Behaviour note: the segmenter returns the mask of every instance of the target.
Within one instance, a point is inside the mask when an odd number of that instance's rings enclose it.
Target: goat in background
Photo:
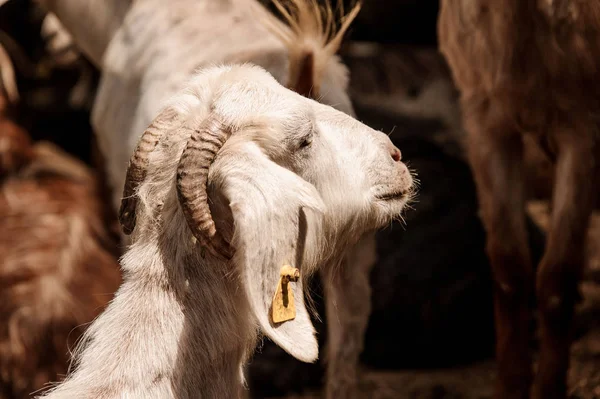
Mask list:
[[[0,46],[0,70],[6,94],[0,94],[0,399],[25,399],[50,381],[59,379],[67,372],[69,351],[86,327],[103,309],[119,285],[120,275],[114,243],[103,219],[104,206],[98,197],[96,179],[88,167],[48,142],[32,143],[28,133],[14,122],[11,113],[19,98],[15,77],[10,58]]]
[[[468,145],[469,158],[477,185],[483,221],[487,231],[487,249],[495,280],[495,312],[497,343],[498,378],[495,393],[497,399],[530,397],[532,377],[530,342],[530,308],[528,302],[535,292],[540,316],[541,343],[537,369],[531,394],[534,399],[565,399],[574,306],[579,301],[578,284],[582,272],[585,236],[597,191],[600,151],[600,3],[593,1],[569,0],[442,0],[438,28],[440,47],[448,62],[460,92],[464,124],[469,136]],[[556,164],[551,221],[545,254],[535,275],[533,270],[526,238],[524,211],[525,192],[523,166],[523,137],[532,137]]]

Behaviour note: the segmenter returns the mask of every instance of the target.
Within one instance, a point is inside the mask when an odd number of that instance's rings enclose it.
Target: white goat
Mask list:
[[[138,142],[140,135],[172,95],[185,86],[187,79],[199,68],[217,64],[252,63],[263,67],[280,83],[304,94],[308,94],[350,115],[354,114],[347,91],[347,70],[334,54],[339,46],[343,33],[359,10],[352,10],[335,36],[331,18],[323,25],[314,0],[294,0],[289,15],[290,29],[261,7],[256,0],[110,0],[44,0],[45,5],[54,12],[88,56],[102,67],[102,76],[92,117],[99,144],[108,162],[107,166],[115,207],[119,207],[127,163]],[[375,242],[373,233],[369,233],[342,259],[332,257],[322,269],[328,318],[327,397],[352,398],[355,391],[358,358],[363,346],[363,338],[370,311],[369,273],[375,261]],[[130,218],[135,217],[136,186],[126,188],[124,207],[121,215],[128,233],[135,220],[123,216],[127,211]],[[147,152],[152,150],[155,141],[142,142]],[[144,169],[132,168],[131,173],[141,172],[137,179],[144,180]],[[95,27],[99,32],[95,37],[88,25]],[[226,290],[217,297],[226,298]],[[123,4],[131,5],[128,11]],[[147,159],[140,159],[142,165]]]
[[[302,295],[302,280],[291,284],[296,294],[296,319],[274,324],[269,310],[283,264],[295,265],[306,278],[319,264],[338,263],[345,249],[367,231],[381,227],[399,215],[410,195],[413,178],[398,157],[399,153],[385,134],[373,130],[341,112],[286,89],[261,67],[245,65],[207,68],[195,76],[184,90],[169,103],[145,132],[130,167],[130,172],[150,139],[159,143],[148,156],[145,179],[139,182],[133,243],[122,259],[124,282],[110,305],[88,329],[76,358],[75,371],[46,398],[237,398],[243,395],[243,364],[256,346],[259,329],[293,356],[304,361],[315,361],[319,346]],[[136,181],[135,173],[129,173],[126,185]]]

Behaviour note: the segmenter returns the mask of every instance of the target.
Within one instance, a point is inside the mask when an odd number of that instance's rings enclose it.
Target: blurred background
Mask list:
[[[436,32],[438,0],[365,0],[360,14],[347,35],[341,54],[351,73],[351,95],[359,120],[390,135],[410,167],[418,171],[421,187],[414,209],[406,213],[406,225],[396,224],[378,234],[378,262],[371,275],[373,307],[362,356],[361,391],[369,398],[491,398],[494,374],[494,340],[491,277],[484,250],[485,236],[478,215],[474,183],[464,156],[462,129],[456,93],[445,63],[437,49]],[[65,344],[45,341],[39,337],[28,341],[11,335],[10,314],[24,303],[32,302],[41,314],[47,311],[38,295],[44,275],[60,279],[57,271],[38,266],[16,273],[1,269],[23,240],[35,236],[43,248],[43,230],[61,228],[36,221],[18,221],[5,208],[10,206],[10,196],[31,197],[30,208],[21,215],[23,219],[47,197],[56,201],[37,212],[60,217],[80,217],[93,221],[87,234],[96,251],[91,255],[74,259],[82,276],[76,287],[69,286],[73,301],[89,304],[92,313],[99,313],[119,283],[117,221],[108,206],[102,163],[88,119],[99,76],[92,64],[58,35],[43,10],[30,0],[0,1],[0,41],[14,65],[20,100],[15,107],[0,101],[0,138],[15,128],[4,120],[10,120],[28,133],[32,143],[23,144],[23,160],[0,145],[0,353],[0,399],[24,399],[22,392],[40,388],[42,383],[64,374],[66,348],[75,342],[82,329],[76,317],[65,316]],[[570,373],[571,398],[600,398],[600,216],[595,213],[590,230],[585,277],[582,286],[584,300],[577,310],[577,338],[572,350],[573,361]],[[249,365],[249,383],[255,398],[318,398],[324,378],[324,365],[299,363],[266,339]],[[537,261],[543,250],[552,175],[548,160],[531,142],[527,147],[529,200],[528,211],[531,250]],[[36,352],[36,356],[24,359],[20,367],[36,374],[38,369],[50,370],[35,376],[38,386],[19,386],[13,382],[26,377],[10,374],[17,368],[3,357],[17,341],[25,353]],[[312,288],[322,320],[315,320],[322,346],[326,344],[326,323],[319,282],[316,278]],[[82,209],[66,210],[65,203],[75,197],[94,204],[92,215]],[[19,289],[17,281],[34,281],[26,292]],[[16,322],[34,323],[30,317]],[[32,182],[42,191],[33,193]]]

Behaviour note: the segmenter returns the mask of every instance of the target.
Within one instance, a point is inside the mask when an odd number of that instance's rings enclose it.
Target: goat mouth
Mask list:
[[[407,198],[409,191],[405,190],[401,191],[396,191],[379,195],[376,196],[377,199],[384,201],[401,200]]]

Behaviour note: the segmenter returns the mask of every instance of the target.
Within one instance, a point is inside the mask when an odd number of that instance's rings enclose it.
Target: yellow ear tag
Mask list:
[[[273,298],[272,309],[272,318],[274,323],[279,323],[294,319],[296,316],[296,310],[294,301],[293,292],[289,284],[289,281],[297,281],[300,276],[300,270],[288,265],[284,265],[280,271],[280,277],[275,294]]]

